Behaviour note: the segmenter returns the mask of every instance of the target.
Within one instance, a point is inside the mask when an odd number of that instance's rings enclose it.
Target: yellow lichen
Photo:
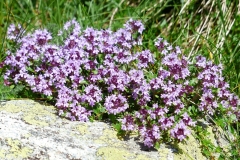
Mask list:
[[[18,106],[13,104],[10,104],[0,107],[0,111],[4,111],[2,110],[12,113],[17,113],[23,111],[21,110],[23,109]]]
[[[129,156],[130,158],[132,154],[127,151],[123,149],[111,147],[103,147],[99,149],[98,148],[97,155],[97,156],[101,156],[104,160],[122,160],[127,159],[125,160],[129,159]]]
[[[24,134],[23,137],[27,138],[31,137],[31,134]]]
[[[206,157],[204,157],[201,151],[200,146],[200,145],[196,139],[191,135],[189,135],[188,140],[187,138],[186,143],[179,143],[178,145],[179,153],[174,154],[174,159],[184,160],[186,159],[193,160],[197,159],[202,160],[206,159]]]
[[[100,136],[98,140],[95,140],[95,143],[101,143],[99,144],[107,143],[109,146],[120,147],[118,146],[125,147],[127,146],[120,140],[119,139],[117,136],[117,132],[113,130],[107,129],[105,129],[102,136]]]
[[[136,160],[151,160],[148,156],[144,155],[137,155]]]
[[[218,144],[216,142],[214,133],[212,131],[212,127],[208,127],[207,130],[209,134],[207,138],[210,139],[210,140],[214,145]]]
[[[108,147],[103,147],[99,149],[98,148],[97,155],[97,156],[101,156],[103,160],[127,160],[131,159],[138,160],[150,160],[150,158],[145,155],[140,154],[138,155],[137,155],[133,153],[131,153],[127,150],[122,148]]]
[[[30,113],[29,115],[25,116],[24,116],[23,120],[28,123],[33,125],[40,126],[49,126],[49,124],[43,121],[40,121],[35,119],[36,117],[36,115]]]
[[[88,129],[87,125],[81,124],[83,125],[80,125],[76,126],[76,129],[81,133],[79,134],[83,135],[88,133]]]
[[[117,132],[113,130],[107,129],[105,129],[103,134],[107,136],[108,136],[109,139],[118,139],[117,134]]]
[[[24,116],[24,120],[29,123],[35,125],[45,126],[49,126],[49,123],[53,123],[56,119],[55,115],[44,108],[42,107],[44,106],[37,103],[35,103],[35,105],[30,108],[29,109]],[[47,118],[50,118],[51,120],[52,121],[48,121]],[[48,106],[47,107],[51,108],[54,106]]]
[[[0,158],[4,158],[5,156],[5,150],[0,150]]]
[[[27,158],[32,151],[30,148],[25,147],[21,147],[20,142],[21,141],[15,140],[11,140],[13,139],[9,138],[8,137],[7,142],[10,147],[10,151],[9,152],[11,153],[7,154],[6,158]]]
[[[54,115],[55,110],[54,106],[48,106],[42,105],[33,101],[34,100],[18,100],[16,101],[11,101],[7,102],[5,106],[1,107],[0,110],[2,110],[13,113],[19,112],[23,112],[23,114],[22,116],[24,121],[30,124],[34,125],[45,126],[49,126],[49,123],[53,124],[56,119],[55,113]]]
[[[172,154],[170,149],[166,148],[161,148],[158,150],[159,156],[163,159],[167,159],[169,154]]]

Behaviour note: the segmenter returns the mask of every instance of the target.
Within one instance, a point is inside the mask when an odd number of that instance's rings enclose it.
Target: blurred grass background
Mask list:
[[[195,55],[203,55],[214,61],[217,64],[222,63],[224,67],[224,74],[226,81],[230,84],[231,90],[240,96],[240,0],[141,0],[50,0],[0,0],[0,61],[3,61],[6,55],[7,43],[5,43],[5,39],[7,28],[11,23],[18,23],[22,25],[26,31],[32,31],[37,28],[46,28],[54,34],[57,34],[58,30],[62,28],[65,22],[74,18],[80,23],[83,29],[89,26],[100,29],[109,28],[115,30],[122,27],[125,22],[131,18],[141,20],[144,24],[146,29],[143,34],[144,38],[144,46],[149,48],[153,47],[155,37],[162,37],[172,44],[180,46],[185,55],[191,60]],[[22,86],[9,88],[3,85],[3,79],[0,73],[0,99],[10,99],[16,97],[16,93],[21,90]],[[236,146],[233,154],[237,155],[240,154],[240,145],[237,141],[232,144]],[[239,133],[238,127],[237,125],[237,133]],[[236,140],[240,140],[239,135]]]

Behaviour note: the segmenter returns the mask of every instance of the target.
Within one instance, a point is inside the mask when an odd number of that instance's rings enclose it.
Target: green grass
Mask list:
[[[37,28],[46,28],[56,35],[58,30],[62,27],[65,22],[75,17],[80,24],[84,28],[91,26],[95,28],[110,28],[114,30],[121,27],[124,22],[130,18],[139,19],[145,24],[144,41],[144,46],[151,48],[154,39],[159,36],[176,45],[180,46],[187,57],[191,60],[195,55],[200,54],[205,56],[212,60],[217,64],[222,63],[224,66],[224,75],[227,81],[230,85],[233,92],[240,96],[240,27],[240,2],[236,0],[209,0],[205,2],[200,0],[180,0],[176,1],[172,0],[148,0],[140,1],[132,0],[128,1],[122,0],[90,0],[86,1],[74,0],[2,0],[0,3],[0,61],[4,60],[7,46],[5,41],[6,29],[9,24],[14,23],[20,23],[24,27],[26,31],[31,31]],[[235,159],[239,158],[240,151],[239,132],[239,125],[232,126],[228,120],[223,117],[214,121],[219,126],[223,128],[227,133],[226,129],[236,136],[236,141],[232,141],[233,147],[231,151],[232,155],[231,159]],[[3,99],[17,98],[17,94],[14,94],[3,86],[3,82],[1,79],[0,84],[0,93]],[[17,86],[16,93],[20,90]]]

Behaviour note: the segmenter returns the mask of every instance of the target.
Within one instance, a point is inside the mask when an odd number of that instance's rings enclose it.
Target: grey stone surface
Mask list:
[[[175,148],[162,144],[159,150],[146,150],[143,146],[140,140],[136,135],[132,135],[128,140],[121,140],[116,136],[116,132],[109,124],[102,122],[73,122],[63,118],[61,118],[56,114],[56,110],[54,106],[49,105],[33,101],[34,100],[13,100],[11,101],[2,102],[0,106],[0,159],[7,160],[18,160],[22,159],[37,160],[37,159],[44,160],[100,160],[104,159],[109,160],[120,160],[124,159],[128,160],[133,159],[151,160],[164,159],[170,160],[175,159],[206,159],[202,154],[197,141],[190,135],[189,139],[186,144],[179,145],[184,152],[180,153]]]

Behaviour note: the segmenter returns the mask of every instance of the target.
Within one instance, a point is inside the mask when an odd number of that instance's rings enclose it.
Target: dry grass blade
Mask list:
[[[109,28],[111,28],[114,17],[118,10],[118,6],[117,8],[115,8],[110,19],[109,26]],[[121,0],[120,4],[119,2],[119,8],[121,6],[124,1],[125,0]]]
[[[228,35],[235,21],[235,19],[233,15],[233,3],[231,3],[231,5],[227,11],[227,9],[226,2],[225,2],[223,3],[222,4],[222,12],[224,16],[225,21],[222,23],[220,31],[218,37],[217,41],[216,48],[213,52],[214,53],[218,52],[223,46],[223,45],[225,42],[226,38]],[[219,58],[222,59],[222,57]]]
[[[188,55],[188,59],[194,54],[195,54],[199,51],[198,50],[199,47],[197,46],[199,41],[200,36],[204,36],[205,29],[207,29],[207,24],[209,24],[210,18],[210,13],[212,12],[214,4],[215,4],[214,1],[208,1],[205,5],[202,3],[204,6],[198,9],[200,10],[196,12],[198,12],[198,13],[202,12],[202,9],[206,8],[210,3],[211,2],[212,2],[207,16],[205,17],[201,17],[201,23],[198,28],[197,31],[197,37],[196,37],[193,45]],[[194,51],[195,53],[193,53]]]

